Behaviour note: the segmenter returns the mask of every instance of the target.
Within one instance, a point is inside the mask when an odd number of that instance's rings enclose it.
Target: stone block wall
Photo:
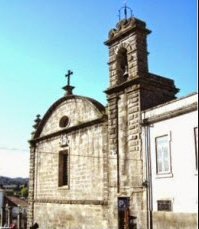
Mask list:
[[[110,87],[117,86],[119,76],[117,66],[117,56],[119,51],[123,48],[127,50],[128,70],[129,79],[133,79],[141,76],[141,74],[148,72],[148,62],[147,55],[148,57],[147,46],[147,41],[146,37],[151,32],[146,28],[146,24],[142,21],[136,18],[130,18],[127,20],[123,20],[118,23],[116,29],[112,29],[109,33],[109,40],[104,43],[109,46],[109,60],[110,70],[109,68],[110,76]]]
[[[180,90],[176,88],[173,80],[149,73],[142,78],[140,91],[141,93],[141,110],[144,110],[158,105],[163,104],[176,98],[176,93]]]
[[[89,220],[94,224],[90,224],[90,228],[94,228],[96,220],[99,223],[99,227],[104,224],[104,218],[102,221],[103,210],[103,206],[106,206],[107,202],[108,189],[107,188],[107,164],[106,151],[107,153],[106,130],[104,124],[99,124],[91,127],[72,132],[67,135],[69,142],[69,182],[68,186],[58,187],[59,166],[59,151],[65,148],[60,148],[59,141],[59,136],[46,140],[42,141],[37,144],[37,149],[35,155],[35,168],[34,191],[34,221],[40,224],[44,223],[44,218],[49,217],[46,221],[50,220],[53,222],[54,228],[67,228],[76,229],[85,228]],[[73,220],[67,222],[67,215],[69,211],[69,215]],[[50,218],[58,216],[57,220]],[[43,226],[40,228],[53,228]],[[61,212],[67,211],[66,215]],[[73,211],[70,213],[71,207]],[[46,216],[46,208],[48,213]],[[79,217],[80,211],[82,215]],[[107,229],[104,225],[103,229]]]
[[[35,182],[34,199],[70,199],[93,200],[103,200],[104,184],[104,162],[105,158],[104,153],[106,150],[106,144],[104,136],[104,130],[103,125],[94,125],[94,126],[69,133],[67,135],[69,143],[69,147],[60,147],[60,136],[55,137],[52,139],[46,140],[39,143],[38,142],[35,159]],[[59,167],[59,152],[65,149],[68,149],[69,155],[69,186],[58,187]]]
[[[77,229],[96,228],[96,221],[100,229],[108,229],[105,222],[108,195],[107,144],[107,120],[103,119],[104,115],[103,109],[99,110],[94,104],[86,99],[77,98],[72,97],[71,99],[66,99],[55,106],[51,113],[46,112],[48,115],[39,127],[35,135],[37,138],[31,140],[30,177],[29,216],[29,226],[36,222],[44,229],[48,228]],[[60,186],[59,181],[59,156],[61,151],[68,151],[68,184]],[[59,127],[59,121],[64,116],[69,117],[70,123],[64,128]],[[67,143],[62,145],[61,141],[63,136],[67,139]],[[38,132],[41,135],[38,137]]]
[[[118,197],[126,197],[130,198],[130,215],[136,217],[138,229],[146,228],[146,209],[145,198],[146,194],[143,185],[143,167],[141,129],[141,101],[141,78],[148,73],[148,62],[147,58],[148,54],[147,49],[147,42],[146,37],[150,32],[146,27],[145,23],[135,18],[130,18],[130,19],[119,22],[116,29],[111,30],[109,34],[109,39],[106,43],[109,47],[110,82],[110,86],[107,91],[109,105],[108,105],[109,151],[109,155],[114,154],[115,160],[109,160],[109,193],[110,221],[110,229],[118,228]],[[119,77],[124,77],[118,73],[118,54],[122,49],[126,50],[128,66],[128,75],[126,80],[120,80]]]
[[[102,119],[106,109],[100,109],[89,100],[74,96],[53,105],[41,122],[43,126],[37,131],[32,143],[30,181],[30,216],[32,220],[41,224],[41,228],[94,229],[118,229],[118,197],[125,197],[130,198],[129,214],[135,217],[137,222],[137,229],[147,229],[147,217],[146,190],[143,186],[145,166],[143,159],[141,128],[141,111],[148,108],[175,98],[176,89],[173,82],[162,77],[158,77],[148,72],[147,36],[150,32],[146,27],[145,23],[135,18],[119,21],[116,29],[110,30],[109,39],[105,44],[109,46],[110,86],[106,91],[108,100],[108,122]],[[59,187],[59,152],[66,149],[69,153],[69,182],[67,186]],[[69,117],[69,125],[64,129],[58,125],[63,116]],[[118,52],[121,56],[125,53],[125,59],[128,66],[122,66],[118,59]],[[68,143],[66,147],[61,147],[60,140],[63,135],[67,138]],[[124,68],[128,67],[128,75],[121,73]]]
[[[37,219],[39,226],[39,228],[48,229],[109,229],[107,225],[106,214],[106,207],[104,207],[100,205],[91,205],[73,204],[69,205],[59,204],[50,204],[36,203],[35,206],[35,218]]]
[[[144,201],[146,194],[142,184],[143,182],[143,162],[141,144],[140,107],[140,93],[138,85],[134,85],[125,89],[122,93],[116,93],[109,96],[109,146],[109,158],[111,154],[112,160],[109,160],[109,211],[110,217],[109,228],[113,229],[117,228],[118,220],[118,197],[130,197],[130,215],[136,217],[137,221],[137,229],[145,228],[146,222],[146,206]]]
[[[62,129],[64,129],[59,126],[60,121],[63,116],[67,116],[69,118],[69,122],[67,127],[71,127],[80,125],[80,124],[88,122],[99,118],[102,117],[102,112],[98,109],[95,106],[95,105],[86,98],[82,98],[77,96],[75,97],[70,98],[72,99],[67,99],[65,100],[55,108],[53,112],[48,118],[40,134],[40,137],[43,136],[53,133]]]

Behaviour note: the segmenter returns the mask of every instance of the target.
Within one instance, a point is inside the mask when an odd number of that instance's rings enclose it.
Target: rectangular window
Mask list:
[[[67,186],[68,184],[69,179],[68,175],[69,171],[68,168],[69,170],[68,166],[69,164],[68,155],[68,151],[67,150],[59,152],[59,186]]]
[[[172,211],[172,204],[171,200],[158,200],[157,203],[158,207],[157,205],[158,211]]]
[[[198,170],[198,127],[195,127],[194,130],[195,145],[195,149],[196,161],[196,170]]]
[[[171,173],[171,165],[170,152],[169,137],[168,135],[164,135],[166,136],[157,137],[155,141],[156,141],[156,162],[157,174],[167,174]]]

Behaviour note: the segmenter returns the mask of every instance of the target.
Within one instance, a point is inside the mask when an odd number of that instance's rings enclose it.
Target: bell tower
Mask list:
[[[132,10],[126,6],[119,11],[120,15],[116,28],[110,30],[107,41],[105,43],[109,49],[109,71],[110,83],[109,87],[106,91],[108,102],[108,127],[109,159],[110,157],[108,170],[109,180],[109,219],[110,229],[116,228],[120,229],[127,228],[147,229],[147,217],[146,188],[143,184],[145,178],[144,174],[145,166],[142,149],[141,126],[141,114],[143,110],[168,101],[174,99],[175,95],[178,91],[175,86],[173,80],[168,79],[148,72],[148,64],[147,37],[151,32],[146,26],[145,22],[133,17]],[[130,221],[134,224],[134,227],[129,225]]]
[[[109,47],[110,53],[110,63],[109,61],[110,69],[110,86],[112,87],[119,86],[120,84],[142,76],[148,72],[148,62],[147,58],[148,54],[147,49],[147,36],[151,31],[146,28],[146,24],[142,21],[133,17],[134,18],[124,19],[122,20],[116,25],[116,29],[112,29],[109,33],[109,39],[104,43]]]

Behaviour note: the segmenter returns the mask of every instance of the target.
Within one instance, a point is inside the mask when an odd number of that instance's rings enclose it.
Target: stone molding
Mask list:
[[[48,110],[40,122],[36,131],[34,134],[32,139],[34,139],[39,138],[39,137],[44,126],[50,116],[59,105],[64,102],[68,100],[72,100],[79,99],[85,100],[89,102],[103,115],[105,112],[105,108],[102,104],[95,100],[91,98],[80,96],[73,95],[70,95],[63,97],[56,101]]]
[[[105,92],[107,95],[111,95],[111,94],[123,91],[128,87],[130,87],[130,92],[133,89],[129,86],[131,86],[139,85],[141,86],[136,88],[138,89],[145,89],[145,87],[148,91],[150,87],[154,90],[154,87],[159,89],[166,90],[176,93],[180,90],[176,88],[174,84],[174,81],[170,79],[167,79],[163,77],[156,75],[152,74],[148,74],[145,76],[143,76],[132,79],[125,82],[119,85],[112,87],[108,88]],[[133,88],[134,91],[136,89],[134,88]]]
[[[85,128],[98,124],[103,123],[107,121],[107,115],[103,115],[101,118],[93,120],[89,122],[83,123],[79,125],[70,127],[70,128],[65,129],[61,130],[58,131],[44,136],[33,139],[28,142],[31,144],[33,144],[43,140],[51,139],[52,138],[60,135],[63,134],[71,133],[71,132],[79,130]]]
[[[44,203],[61,204],[78,205],[100,205],[105,206],[103,205],[108,205],[108,201],[102,200],[68,200],[52,199],[36,199],[35,198],[34,203]]]

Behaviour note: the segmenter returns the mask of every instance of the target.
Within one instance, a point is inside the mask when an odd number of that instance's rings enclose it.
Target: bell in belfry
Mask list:
[[[124,69],[124,71],[123,76],[126,77],[128,76],[128,66],[126,65]]]

